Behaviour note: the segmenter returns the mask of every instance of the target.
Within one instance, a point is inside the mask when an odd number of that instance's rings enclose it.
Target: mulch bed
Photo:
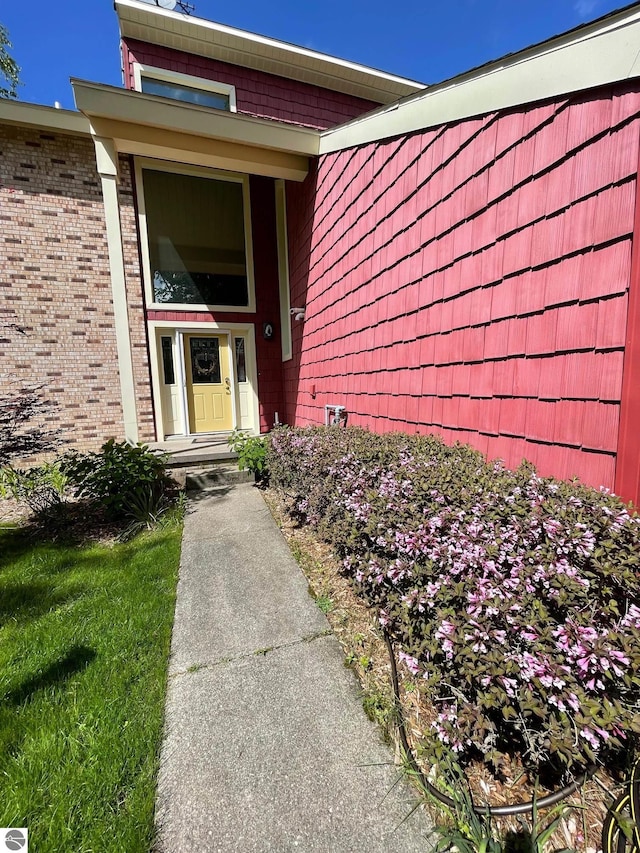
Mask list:
[[[19,527],[32,532],[41,541],[45,540],[73,542],[82,545],[91,543],[110,545],[122,539],[123,523],[109,521],[98,507],[91,507],[86,502],[69,500],[64,503],[64,513],[45,522],[40,522],[31,515],[24,505],[10,499],[0,499],[0,525],[7,527]]]

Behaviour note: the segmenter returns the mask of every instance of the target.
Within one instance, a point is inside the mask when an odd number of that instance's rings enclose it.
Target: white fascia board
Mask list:
[[[0,123],[51,131],[72,135],[91,136],[90,123],[86,117],[78,112],[40,105],[14,101],[6,99],[0,99]]]
[[[137,125],[164,129],[214,139],[307,156],[317,155],[319,147],[319,132],[315,130],[194,105],[176,102],[167,99],[110,86],[71,79],[77,108],[89,118],[105,118]]]
[[[320,153],[324,154],[347,148],[525,104],[611,84],[640,76],[640,5],[571,32],[431,87],[425,92],[408,98],[332,129],[321,132]]]
[[[384,103],[425,88],[425,84],[315,51],[206,20],[163,9],[137,0],[116,0],[115,7],[119,20],[121,36],[161,45],[302,81]]]

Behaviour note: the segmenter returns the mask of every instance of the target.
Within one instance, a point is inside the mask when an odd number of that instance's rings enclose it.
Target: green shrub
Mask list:
[[[228,440],[229,448],[238,455],[238,465],[240,470],[248,470],[255,475],[258,480],[266,480],[268,476],[267,471],[266,458],[267,452],[265,438],[261,436],[251,436],[240,430],[234,430]]]
[[[98,453],[71,453],[64,458],[62,466],[77,497],[90,500],[101,505],[112,520],[133,519],[149,525],[170,504],[174,494],[173,484],[166,471],[165,457],[152,451],[144,444],[132,444],[111,439],[104,444]]]
[[[6,466],[0,470],[0,497],[13,499],[20,503],[26,504],[37,520],[41,522],[59,517],[65,501],[65,494],[68,480],[58,462],[44,464],[27,469],[18,469],[11,466]]]
[[[423,731],[421,748],[435,759],[451,749],[464,761],[481,752],[488,762],[499,763],[504,753],[519,753],[530,767],[578,771],[609,752],[632,748],[640,724],[640,520],[613,495],[581,485],[540,478],[529,464],[511,472],[464,445],[449,447],[434,436],[376,435],[354,428],[343,430],[282,428],[270,436],[267,458],[272,484],[288,494],[293,510],[315,527],[343,559],[343,568],[396,642],[402,664],[435,709],[435,721]]]

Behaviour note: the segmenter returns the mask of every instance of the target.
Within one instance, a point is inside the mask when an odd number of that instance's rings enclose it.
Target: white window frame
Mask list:
[[[286,197],[285,181],[281,179],[275,179],[275,185],[277,244],[279,280],[280,312],[282,362],[292,359],[292,338],[290,300],[290,286],[288,256]]]
[[[199,89],[229,97],[229,112],[237,113],[236,92],[235,86],[214,81],[203,78],[133,62],[134,89],[142,93],[142,78],[144,77],[194,89]]]
[[[135,157],[136,190],[139,216],[139,229],[142,246],[142,258],[144,285],[147,307],[154,310],[165,311],[213,311],[231,313],[255,313],[256,309],[255,284],[249,184],[249,176],[165,161]],[[151,271],[145,197],[142,173],[144,169],[160,171],[242,184],[243,198],[244,232],[248,299],[247,306],[231,305],[211,305],[204,303],[196,304],[190,303],[156,302]]]

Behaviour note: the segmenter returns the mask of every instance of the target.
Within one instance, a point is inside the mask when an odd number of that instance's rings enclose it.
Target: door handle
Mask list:
[[[225,383],[226,389],[226,393],[230,395],[231,394],[230,381],[229,377],[226,377],[224,381]]]

